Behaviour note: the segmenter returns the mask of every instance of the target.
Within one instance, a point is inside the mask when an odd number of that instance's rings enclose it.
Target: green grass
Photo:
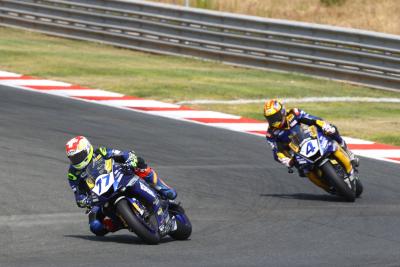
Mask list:
[[[125,94],[171,102],[199,99],[262,99],[276,97],[282,98],[291,97],[346,96],[377,97],[400,97],[399,93],[367,88],[294,74],[287,74],[234,67],[212,62],[176,57],[147,54],[95,43],[69,40],[15,29],[0,28],[0,69],[77,84],[118,92]],[[400,104],[337,103],[323,104],[314,103],[297,105],[311,113],[326,118],[339,126],[344,134],[393,144],[400,145],[399,132],[393,129],[399,129],[400,116]],[[262,104],[250,105],[196,105],[202,109],[217,110],[253,118],[262,119]],[[388,123],[381,127],[379,122],[383,117]],[[368,124],[367,130],[360,126]],[[385,134],[391,128],[391,134]]]
[[[400,134],[398,129],[400,129],[400,104],[396,103],[347,103],[324,103],[320,104],[310,103],[288,103],[286,108],[292,108],[296,107],[304,110],[313,115],[321,117],[339,127],[340,132],[342,135],[365,139],[395,145],[400,145]],[[195,105],[195,108],[219,111],[234,114],[239,114],[249,118],[263,120],[262,112],[263,106],[252,104],[244,104],[242,105]]]

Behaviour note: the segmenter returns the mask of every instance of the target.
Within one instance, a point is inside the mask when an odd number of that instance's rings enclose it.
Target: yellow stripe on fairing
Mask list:
[[[158,176],[156,172],[153,170],[153,184],[156,185],[158,180]]]
[[[110,159],[106,160],[105,161],[105,168],[108,173],[110,173],[112,170],[112,160]]]

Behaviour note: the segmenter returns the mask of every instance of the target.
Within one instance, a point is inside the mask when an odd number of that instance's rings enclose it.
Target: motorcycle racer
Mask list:
[[[329,136],[337,142],[343,150],[345,157],[343,157],[345,161],[352,162],[348,176],[354,176],[354,168],[359,166],[359,160],[348,148],[344,140],[340,135],[337,128],[333,125],[316,116],[313,116],[300,109],[294,108],[287,111],[283,104],[279,100],[271,99],[264,104],[264,116],[269,124],[266,135],[266,138],[272,149],[273,155],[275,160],[290,168],[294,166],[298,169],[299,175],[303,177],[306,176],[316,185],[331,193],[329,186],[321,182],[316,173],[310,171],[299,169],[297,164],[292,156],[289,152],[290,151],[289,144],[291,141],[289,137],[290,132],[290,128],[300,123],[308,125],[314,125],[322,129],[325,135]]]
[[[164,181],[160,179],[155,171],[147,165],[143,158],[136,156],[135,151],[121,151],[114,149],[104,147],[100,147],[95,150],[87,138],[83,136],[78,136],[69,140],[66,144],[66,154],[70,161],[68,176],[69,185],[74,193],[76,202],[78,207],[91,209],[89,216],[89,223],[90,229],[94,234],[102,236],[109,232],[114,232],[122,228],[118,224],[116,218],[108,218],[103,213],[101,207],[96,206],[92,206],[92,201],[88,190],[84,182],[87,175],[85,171],[88,166],[94,158],[99,157],[106,159],[112,158],[115,162],[122,164],[127,173],[133,173],[145,181],[165,199],[172,200],[176,198],[177,194],[175,190],[167,185]],[[172,220],[170,220],[172,225]]]

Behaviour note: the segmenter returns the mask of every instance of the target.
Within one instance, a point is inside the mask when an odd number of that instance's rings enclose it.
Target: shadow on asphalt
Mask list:
[[[139,237],[132,235],[112,235],[106,236],[84,235],[64,235],[64,237],[74,238],[92,241],[99,242],[111,242],[115,243],[128,244],[144,245],[147,244],[143,242]],[[165,237],[161,239],[160,244],[175,241],[175,240],[169,237]]]
[[[293,194],[260,194],[261,197],[273,197],[287,199],[307,200],[316,201],[320,201],[339,202],[345,202],[344,200],[339,197],[325,194],[321,195],[312,194],[304,193],[297,193]]]

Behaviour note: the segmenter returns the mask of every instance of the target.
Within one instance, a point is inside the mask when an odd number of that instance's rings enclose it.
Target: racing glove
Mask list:
[[[279,162],[288,167],[292,167],[294,164],[294,159],[290,157],[286,154],[281,152],[277,152],[276,154],[276,158]]]
[[[283,158],[278,158],[279,162],[283,164],[284,165],[289,168],[293,166],[294,165],[294,161],[293,158],[285,157],[281,157]]]
[[[127,160],[126,163],[127,164],[133,169],[137,168],[138,163],[138,159],[134,152],[132,151],[128,153],[130,154],[129,155]]]
[[[83,208],[90,208],[91,206],[91,199],[87,196],[85,195],[81,195],[77,197],[76,202],[78,206],[78,207]]]
[[[130,173],[134,172],[134,171],[138,166],[138,159],[136,155],[135,155],[133,151],[131,151],[128,153],[128,157],[124,163],[120,165],[122,166],[125,173]]]
[[[334,128],[331,124],[327,123],[322,127],[323,132],[328,135],[331,135],[335,133],[336,132],[335,127]]]
[[[326,122],[321,120],[317,120],[317,125],[321,127],[322,131],[327,135],[331,135],[335,133],[336,131],[335,127],[330,124]]]

